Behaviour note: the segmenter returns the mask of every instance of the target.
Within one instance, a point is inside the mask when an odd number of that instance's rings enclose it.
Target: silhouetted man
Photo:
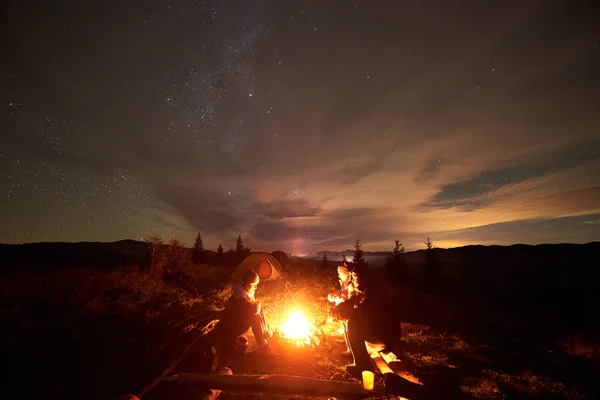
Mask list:
[[[343,261],[341,265],[337,267],[338,279],[340,286],[340,291],[336,294],[332,294],[328,295],[328,301],[337,305],[342,302],[347,300],[355,294],[354,287],[352,280],[352,274],[353,266],[346,261]],[[351,350],[346,321],[342,320],[342,321],[347,349],[345,354],[351,354]]]
[[[360,376],[363,370],[373,370],[373,365],[368,351],[366,347],[366,342],[378,347],[390,349],[399,343],[401,336],[400,320],[396,317],[396,313],[393,306],[393,300],[387,290],[373,278],[366,267],[356,267],[352,273],[355,294],[337,306],[331,308],[331,314],[334,318],[344,321],[347,329],[347,336],[354,360],[353,364],[346,366],[346,371],[353,376]]]

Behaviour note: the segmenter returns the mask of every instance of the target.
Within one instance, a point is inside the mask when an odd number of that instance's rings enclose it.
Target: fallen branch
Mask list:
[[[205,314],[200,314],[200,318],[197,314],[193,317],[188,318],[185,322],[186,326],[181,330],[177,333],[166,338],[165,341],[158,346],[158,349],[164,349],[171,342],[179,339],[186,334],[192,331],[204,320],[208,319]],[[198,319],[195,321],[197,322],[187,323],[194,319]],[[173,330],[176,327],[172,327],[169,331]],[[180,321],[180,323],[176,325],[184,325]]]
[[[363,398],[386,395],[384,388],[376,385],[373,391],[366,391],[360,383],[322,380],[295,376],[279,375],[219,375],[182,373],[173,376],[164,378],[163,382],[180,383],[193,383],[205,387],[236,392],[255,393],[286,394],[302,395],[320,397]]]
[[[170,366],[165,369],[157,378],[141,390],[135,395],[139,398],[141,398],[151,390],[164,378],[173,371],[174,368],[182,361],[189,350],[202,338],[206,336],[209,332],[213,330],[218,322],[218,320],[216,319],[209,322],[205,327],[201,329],[197,337],[192,340],[185,348],[176,359],[172,362]]]

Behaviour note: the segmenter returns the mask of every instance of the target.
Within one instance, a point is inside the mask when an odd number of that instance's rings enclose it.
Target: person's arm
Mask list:
[[[349,319],[354,316],[354,298],[349,298],[349,299],[340,303],[337,307],[337,308],[339,312],[339,318],[342,319]]]
[[[244,301],[247,308],[253,315],[259,314],[261,310],[262,307],[260,301],[257,301],[254,297],[249,295],[250,294],[246,294],[244,297]]]
[[[254,315],[259,314],[261,312],[262,306],[261,302],[259,301],[254,301],[253,305],[254,309]]]

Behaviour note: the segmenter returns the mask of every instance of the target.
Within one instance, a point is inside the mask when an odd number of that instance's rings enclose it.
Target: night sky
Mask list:
[[[348,249],[358,237],[366,250],[390,250],[398,237],[409,250],[422,248],[426,235],[439,247],[481,244],[588,242],[600,239],[600,14],[596,1],[240,1],[151,1],[104,2],[80,1],[3,1],[0,10],[0,242],[140,240],[151,235],[180,238],[190,245],[199,230],[207,248],[230,247],[240,233],[250,248],[299,253]]]

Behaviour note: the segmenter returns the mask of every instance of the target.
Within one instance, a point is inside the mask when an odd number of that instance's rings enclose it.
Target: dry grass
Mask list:
[[[543,375],[535,374],[530,371],[525,371],[519,375],[513,375],[490,370],[483,370],[485,375],[496,382],[525,393],[538,396],[546,396],[550,395],[567,399],[578,399],[582,398],[582,394],[577,389],[568,387],[562,383],[551,379]]]
[[[454,351],[461,351],[469,348],[469,344],[456,334],[440,333],[440,334],[432,332],[420,330],[413,330],[409,331],[403,330],[403,342],[410,345],[417,346],[420,348],[437,348],[447,352]]]
[[[135,311],[145,311],[149,313],[155,313],[176,304],[189,308],[207,303],[207,305],[219,303],[226,294],[214,291],[213,296],[203,296],[182,289],[175,285],[167,283],[155,275],[136,266],[130,266],[111,270],[101,270],[83,267],[58,269],[41,274],[20,273],[2,277],[0,282],[3,301],[2,314],[4,318],[13,319],[17,322],[33,315],[38,317],[51,316],[55,318],[59,316],[72,317],[110,313],[125,313]]]
[[[573,356],[589,360],[600,366],[600,344],[597,340],[593,340],[580,336],[572,336],[557,343],[558,348]]]
[[[464,355],[465,351],[477,353],[478,349],[488,349],[488,346],[468,344],[457,335],[445,333],[438,334],[427,329],[409,329],[403,336],[403,342],[407,345],[405,354],[410,360],[417,374],[426,375],[431,379],[439,381],[444,380],[446,376],[452,376],[469,366],[463,364],[469,362],[464,359],[459,364],[450,361],[453,355]],[[541,374],[525,371],[519,374],[511,374],[490,369],[482,369],[480,377],[470,376],[463,378],[460,387],[463,393],[482,399],[504,399],[512,392],[517,392],[532,396],[552,396],[556,398],[573,399],[583,398],[582,392]]]
[[[464,380],[461,386],[461,390],[465,393],[467,393],[478,399],[501,399],[505,397],[501,392],[496,382],[486,378],[475,378],[471,377]]]

